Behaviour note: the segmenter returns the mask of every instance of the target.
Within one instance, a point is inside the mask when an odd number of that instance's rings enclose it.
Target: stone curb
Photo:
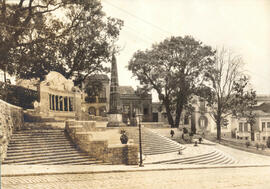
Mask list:
[[[161,171],[180,170],[189,170],[204,169],[208,169],[227,168],[239,168],[258,167],[270,167],[270,164],[262,165],[254,165],[250,164],[252,165],[231,165],[207,166],[201,166],[181,167],[166,167],[162,168],[158,167],[154,168],[150,168],[140,167],[132,169],[124,169],[104,170],[99,170],[87,171],[89,170],[83,171],[63,171],[59,172],[59,171],[52,172],[28,173],[23,173],[25,174],[20,173],[16,174],[17,173],[11,174],[3,174],[3,171],[0,172],[2,172],[1,177],[11,177],[28,176],[32,176],[51,175],[70,174],[93,174],[112,173],[116,173],[135,172],[140,172],[157,171]]]

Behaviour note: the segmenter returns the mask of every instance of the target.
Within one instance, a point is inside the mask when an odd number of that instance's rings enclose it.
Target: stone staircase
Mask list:
[[[150,164],[189,164],[206,165],[204,164],[211,165],[217,165],[215,164],[221,165],[236,164],[237,162],[235,159],[229,156],[224,154],[220,151],[216,150],[214,150],[210,152],[205,154],[194,156],[182,158],[172,159],[170,160],[160,161],[152,163]]]
[[[180,144],[165,137],[153,132],[150,130],[146,128],[142,128],[142,150],[144,155],[153,155],[169,153],[173,152],[177,152],[180,150],[184,150],[185,148],[184,146]],[[129,138],[134,140],[134,142],[138,144],[139,142],[139,132],[138,128],[132,128],[134,129],[127,130],[127,131]]]
[[[26,130],[17,131],[13,134],[8,146],[7,156],[2,164],[41,164],[48,165],[67,164],[80,165],[101,164],[102,162],[90,157],[86,154],[78,150],[75,145],[70,142],[63,129],[57,129],[42,127],[37,127],[33,128],[29,128]]]
[[[186,147],[174,141],[151,130],[146,128],[142,128],[142,144],[143,154],[146,155],[153,155],[169,153],[174,152],[179,152],[179,150],[184,150]],[[188,157],[173,159],[166,160],[162,161],[157,161],[149,163],[150,164],[192,164],[205,165],[203,164],[212,165],[225,165],[236,164],[237,162],[234,158],[228,155],[223,153],[223,152],[213,148],[213,150],[208,150],[210,151],[206,153]],[[138,129],[133,130],[129,135],[133,139],[135,143],[138,143]],[[181,157],[181,155],[178,156]]]

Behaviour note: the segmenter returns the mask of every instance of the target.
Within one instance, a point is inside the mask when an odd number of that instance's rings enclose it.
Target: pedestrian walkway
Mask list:
[[[194,146],[194,144],[186,144],[180,155],[178,150],[168,153],[149,155],[144,156],[144,167],[120,165],[103,165],[99,164],[85,165],[80,164],[76,165],[67,164],[63,165],[51,164],[53,165],[37,164],[1,164],[1,171],[2,177],[29,175],[40,175],[63,174],[88,174],[97,173],[120,172],[152,171],[161,170],[171,170],[194,169],[205,169],[224,168],[247,167],[263,167],[270,166],[270,157],[251,153],[235,149],[217,144],[204,140],[204,144],[199,144],[198,146]]]
[[[144,167],[140,167],[136,165],[131,166],[121,165],[99,165],[95,164],[88,166],[90,165],[13,165],[1,165],[1,171],[2,177],[14,176],[31,175],[42,175],[65,174],[85,174],[102,173],[125,172],[149,171],[168,170],[200,169],[230,168],[245,167],[270,167],[270,157],[260,155],[242,151],[217,144],[218,145],[199,145],[198,149],[197,147],[188,146],[184,151],[182,159],[178,157],[181,156],[177,152],[159,155],[152,156],[146,156],[144,162]],[[202,152],[206,152],[206,150],[210,150],[210,148],[218,150],[225,154],[233,157],[237,161],[233,164],[185,164],[177,162],[175,163],[171,160],[177,156],[179,161],[186,159],[189,157],[187,153],[190,149],[190,153],[195,153],[197,150],[197,157]],[[207,152],[211,153],[210,151]]]
[[[270,171],[269,167],[242,167],[240,168],[226,168],[204,169],[189,169],[161,170],[129,172],[110,172],[94,174],[68,174],[46,175],[32,175],[24,176],[2,177],[2,188],[5,189],[69,189],[79,188],[86,189],[121,189],[125,188],[134,189],[173,189],[177,188],[186,189],[222,189],[226,188],[243,189],[270,189],[270,183],[266,182],[269,175],[270,175]]]

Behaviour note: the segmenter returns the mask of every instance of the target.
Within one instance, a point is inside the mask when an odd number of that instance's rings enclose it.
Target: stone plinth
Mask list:
[[[122,114],[108,114],[109,121],[107,125],[107,127],[121,127],[126,126],[122,121]]]

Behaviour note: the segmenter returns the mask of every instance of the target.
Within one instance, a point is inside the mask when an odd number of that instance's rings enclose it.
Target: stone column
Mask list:
[[[117,65],[115,56],[113,53],[112,59],[111,70],[111,74],[110,93],[110,100],[108,116],[109,117],[109,121],[107,125],[107,127],[117,127],[126,125],[122,122],[122,115],[120,99],[119,87],[118,78]]]
[[[69,111],[69,97],[67,97],[67,111]]]
[[[52,100],[52,95],[50,93],[49,95],[49,110],[52,110],[52,101],[51,98]]]
[[[54,111],[56,111],[56,95],[53,95],[54,102],[53,107],[54,105]]]

